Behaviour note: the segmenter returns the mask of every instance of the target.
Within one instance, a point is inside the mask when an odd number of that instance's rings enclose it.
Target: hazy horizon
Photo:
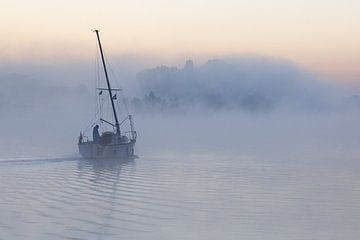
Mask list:
[[[3,34],[0,40],[0,60],[5,61],[46,61],[91,59],[95,51],[96,40],[90,29],[100,28],[106,51],[110,57],[123,56],[138,56],[163,59],[162,64],[175,63],[179,59],[190,58],[195,60],[202,59],[221,58],[228,55],[251,54],[289,60],[305,68],[319,73],[336,80],[355,83],[359,81],[360,36],[359,31],[360,15],[357,11],[360,7],[360,3],[354,0],[338,1],[317,0],[309,2],[297,0],[287,1],[283,0],[269,1],[265,0],[251,1],[205,1],[201,0],[191,1],[146,1],[140,0],[119,2],[112,0],[104,4],[93,1],[50,1],[37,0],[26,2],[5,0],[0,11],[2,18],[0,25]]]

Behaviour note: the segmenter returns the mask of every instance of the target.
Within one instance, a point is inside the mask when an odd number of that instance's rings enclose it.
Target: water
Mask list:
[[[337,121],[316,123],[313,118],[310,122],[304,122],[308,130],[302,127],[293,128],[292,124],[278,124],[276,129],[270,127],[275,121],[265,124],[265,120],[242,121],[243,128],[230,131],[213,140],[209,126],[220,119],[208,120],[208,126],[203,126],[203,122],[194,120],[182,122],[187,128],[196,125],[197,135],[191,135],[194,129],[188,131],[182,128],[173,139],[168,133],[177,129],[179,121],[169,121],[161,125],[164,131],[155,136],[148,128],[137,127],[142,134],[137,146],[138,158],[131,160],[86,160],[76,157],[1,157],[0,162],[0,239],[174,239],[251,239],[301,240],[358,239],[360,235],[360,167],[357,135],[353,129],[357,121]],[[149,141],[150,136],[166,139],[161,146],[157,141]],[[223,126],[233,126],[238,122],[234,122]],[[195,141],[186,142],[192,137]],[[181,151],[175,147],[181,145]]]
[[[360,179],[357,166],[337,165],[329,165],[325,168],[320,164],[310,167],[306,164],[293,163],[287,164],[281,161],[269,161],[241,158],[228,158],[210,155],[182,157],[172,156],[146,157],[125,161],[94,161],[79,159],[37,159],[1,161],[0,230],[1,239],[205,239],[356,239],[360,234],[359,224],[360,216]]]

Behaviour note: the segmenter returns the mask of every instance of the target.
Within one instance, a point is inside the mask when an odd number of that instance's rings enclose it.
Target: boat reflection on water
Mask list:
[[[82,158],[78,160],[78,173],[82,173],[84,171],[88,173],[88,172],[92,170],[92,172],[96,174],[94,176],[100,175],[105,172],[117,173],[120,174],[121,169],[123,166],[130,165],[135,165],[135,160],[139,157],[135,156],[131,157],[119,159],[106,158],[102,159],[90,159]]]
[[[129,191],[127,184],[130,175],[135,172],[135,159],[138,157],[130,157],[132,158],[116,159],[78,159],[77,171],[79,182],[83,182],[88,189],[86,194],[88,198],[87,205],[92,207],[86,211],[95,215],[95,225],[92,231],[92,235],[96,234],[98,239],[114,234],[114,231],[140,232],[144,230],[142,222],[135,220],[137,219],[128,218],[128,215],[133,215],[133,211],[124,209],[128,204],[127,199],[134,196],[129,195]],[[123,171],[126,176],[121,176]],[[85,222],[89,220],[85,219],[81,220]]]

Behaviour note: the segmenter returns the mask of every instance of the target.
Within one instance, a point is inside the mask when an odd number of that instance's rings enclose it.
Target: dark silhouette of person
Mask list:
[[[80,137],[79,135],[78,143],[81,144],[83,141],[83,135],[81,131],[80,133]]]
[[[93,139],[94,143],[98,144],[100,141],[99,126],[100,125],[96,125],[93,129]]]

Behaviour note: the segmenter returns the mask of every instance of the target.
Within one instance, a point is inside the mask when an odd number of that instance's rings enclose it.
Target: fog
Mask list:
[[[313,148],[318,144],[332,150],[344,143],[354,144],[357,138],[356,123],[358,119],[359,99],[356,89],[342,84],[331,82],[314,73],[308,71],[287,60],[256,56],[227,56],[198,63],[191,60],[184,59],[175,64],[158,63],[160,59],[154,60],[125,56],[112,59],[110,69],[111,80],[114,86],[124,89],[119,102],[126,102],[129,111],[120,108],[122,114],[133,113],[139,136],[137,150],[137,154],[163,154],[175,151],[194,153],[206,153],[238,151],[250,154],[280,151],[285,147],[290,151],[296,147],[300,151],[308,147]],[[97,93],[94,91],[97,73],[102,77],[101,69],[97,69],[91,61],[75,60],[67,61],[55,60],[44,63],[38,62],[15,62],[2,64],[0,75],[0,104],[2,133],[1,142],[2,146],[1,155],[14,157],[32,155],[77,155],[76,143],[78,134],[86,128],[94,113]]]
[[[101,69],[93,62],[79,60],[2,64],[0,76],[0,122],[1,126],[0,149],[0,213],[0,238],[11,239],[76,239],[251,239],[357,239],[360,233],[357,224],[360,214],[359,144],[360,100],[357,88],[329,81],[288,61],[256,56],[225,57],[219,59],[200,62],[183,59],[176,63],[160,62],[134,58],[111,61],[110,72],[112,87],[124,89],[117,93],[116,105],[122,120],[127,113],[133,114],[137,136],[134,159],[84,159],[79,156],[77,145],[80,131],[91,139],[93,123],[99,124],[103,132],[105,124],[93,120],[97,104],[110,102],[108,94],[94,90],[98,86],[105,86]],[[111,110],[103,108],[102,113],[111,115]]]

